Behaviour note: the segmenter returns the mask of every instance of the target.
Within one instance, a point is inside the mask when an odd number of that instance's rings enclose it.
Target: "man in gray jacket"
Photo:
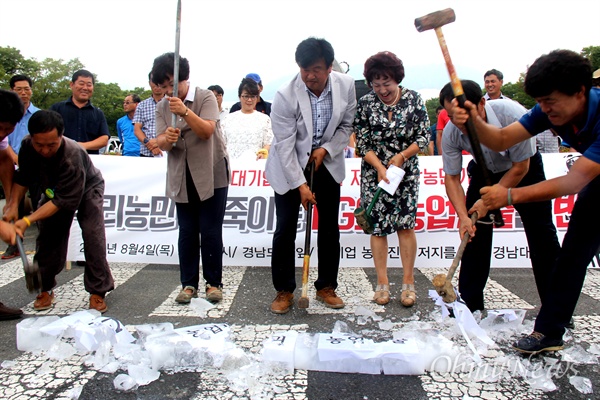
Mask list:
[[[334,52],[330,43],[323,39],[310,37],[301,42],[296,49],[295,58],[300,70],[299,74],[288,84],[276,93],[271,110],[271,118],[274,137],[265,169],[266,176],[275,193],[275,202],[277,223],[273,238],[272,275],[274,286],[278,293],[271,306],[272,313],[282,314],[288,312],[293,304],[293,293],[296,287],[295,274],[295,260],[297,256],[295,245],[300,203],[306,210],[309,202],[315,205],[319,214],[317,247],[318,255],[318,277],[315,283],[316,298],[330,308],[342,308],[345,304],[336,294],[340,252],[339,214],[340,184],[345,176],[344,150],[349,141],[356,105],[354,80],[349,76],[332,71]],[[314,161],[314,177],[312,190],[308,187],[309,167]]]

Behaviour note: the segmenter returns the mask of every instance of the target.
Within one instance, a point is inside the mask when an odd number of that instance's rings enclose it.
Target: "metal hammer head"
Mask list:
[[[448,8],[443,10],[437,11],[415,19],[414,23],[417,31],[422,32],[428,30],[434,29],[455,21],[455,14],[453,9]]]

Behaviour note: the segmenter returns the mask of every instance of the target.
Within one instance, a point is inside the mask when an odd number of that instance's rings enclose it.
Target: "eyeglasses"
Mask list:
[[[124,100],[123,105],[135,104],[135,102],[125,101]]]
[[[259,97],[256,95],[243,95],[240,97],[246,101],[249,100],[253,100]]]
[[[33,90],[29,87],[18,87],[14,88],[14,91],[18,93],[23,93],[23,92],[27,93],[32,91]]]

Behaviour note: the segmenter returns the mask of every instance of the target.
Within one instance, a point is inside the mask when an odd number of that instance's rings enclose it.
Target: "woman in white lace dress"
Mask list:
[[[231,113],[222,122],[222,127],[226,141],[228,152],[231,160],[246,159],[250,158],[255,159],[267,158],[270,146],[273,136],[270,117],[254,109],[259,98],[259,89],[257,83],[253,80],[248,78],[244,78],[241,83],[238,90],[238,94],[241,104],[241,110]]]

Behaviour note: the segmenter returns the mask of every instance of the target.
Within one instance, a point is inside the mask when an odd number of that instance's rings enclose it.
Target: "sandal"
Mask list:
[[[389,285],[385,284],[378,284],[376,287],[375,293],[373,299],[377,304],[381,305],[385,305],[389,303],[390,299]]]
[[[416,300],[416,295],[414,287],[414,284],[403,284],[402,287],[401,297],[400,300],[402,305],[406,307],[411,307],[415,304]]]

